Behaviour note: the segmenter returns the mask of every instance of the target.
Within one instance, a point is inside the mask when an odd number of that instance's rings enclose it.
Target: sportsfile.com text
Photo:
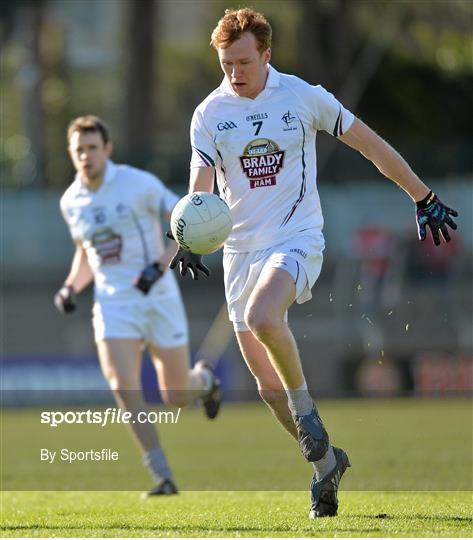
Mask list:
[[[94,424],[103,427],[110,424],[131,424],[138,423],[143,424],[147,423],[156,424],[174,424],[178,422],[181,410],[179,407],[176,412],[170,411],[141,411],[133,417],[133,413],[117,408],[113,408],[109,407],[103,411],[93,411],[89,409],[84,411],[41,411],[41,423],[49,425],[51,427],[57,427],[62,424]]]

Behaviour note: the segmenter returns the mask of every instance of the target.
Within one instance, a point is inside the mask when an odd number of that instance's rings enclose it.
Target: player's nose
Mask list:
[[[237,82],[238,82],[242,75],[242,69],[236,66],[234,66],[232,70],[232,82],[236,83]]]

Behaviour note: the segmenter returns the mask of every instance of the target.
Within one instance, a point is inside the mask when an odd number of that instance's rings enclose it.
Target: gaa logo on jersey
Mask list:
[[[264,138],[254,140],[247,144],[240,159],[241,165],[250,182],[250,188],[272,186],[276,184],[276,176],[283,166],[285,151],[284,153],[274,141]]]

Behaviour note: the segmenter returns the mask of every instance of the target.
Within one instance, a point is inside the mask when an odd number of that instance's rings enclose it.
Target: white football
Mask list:
[[[195,192],[185,196],[177,203],[172,212],[170,222],[172,234],[180,247],[197,254],[208,254],[216,251],[223,246],[232,228],[232,220],[230,210],[226,203],[215,194],[206,192]]]

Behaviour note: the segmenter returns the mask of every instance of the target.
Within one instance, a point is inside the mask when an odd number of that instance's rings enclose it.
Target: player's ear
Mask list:
[[[267,48],[263,53],[263,59],[265,63],[269,63],[271,59],[271,48]]]
[[[75,159],[76,157],[75,152],[73,148],[69,143],[67,147],[67,150],[70,158],[73,163],[75,163]]]
[[[113,143],[110,141],[105,144],[105,150],[108,158],[109,157],[110,157],[112,153],[113,149]]]

